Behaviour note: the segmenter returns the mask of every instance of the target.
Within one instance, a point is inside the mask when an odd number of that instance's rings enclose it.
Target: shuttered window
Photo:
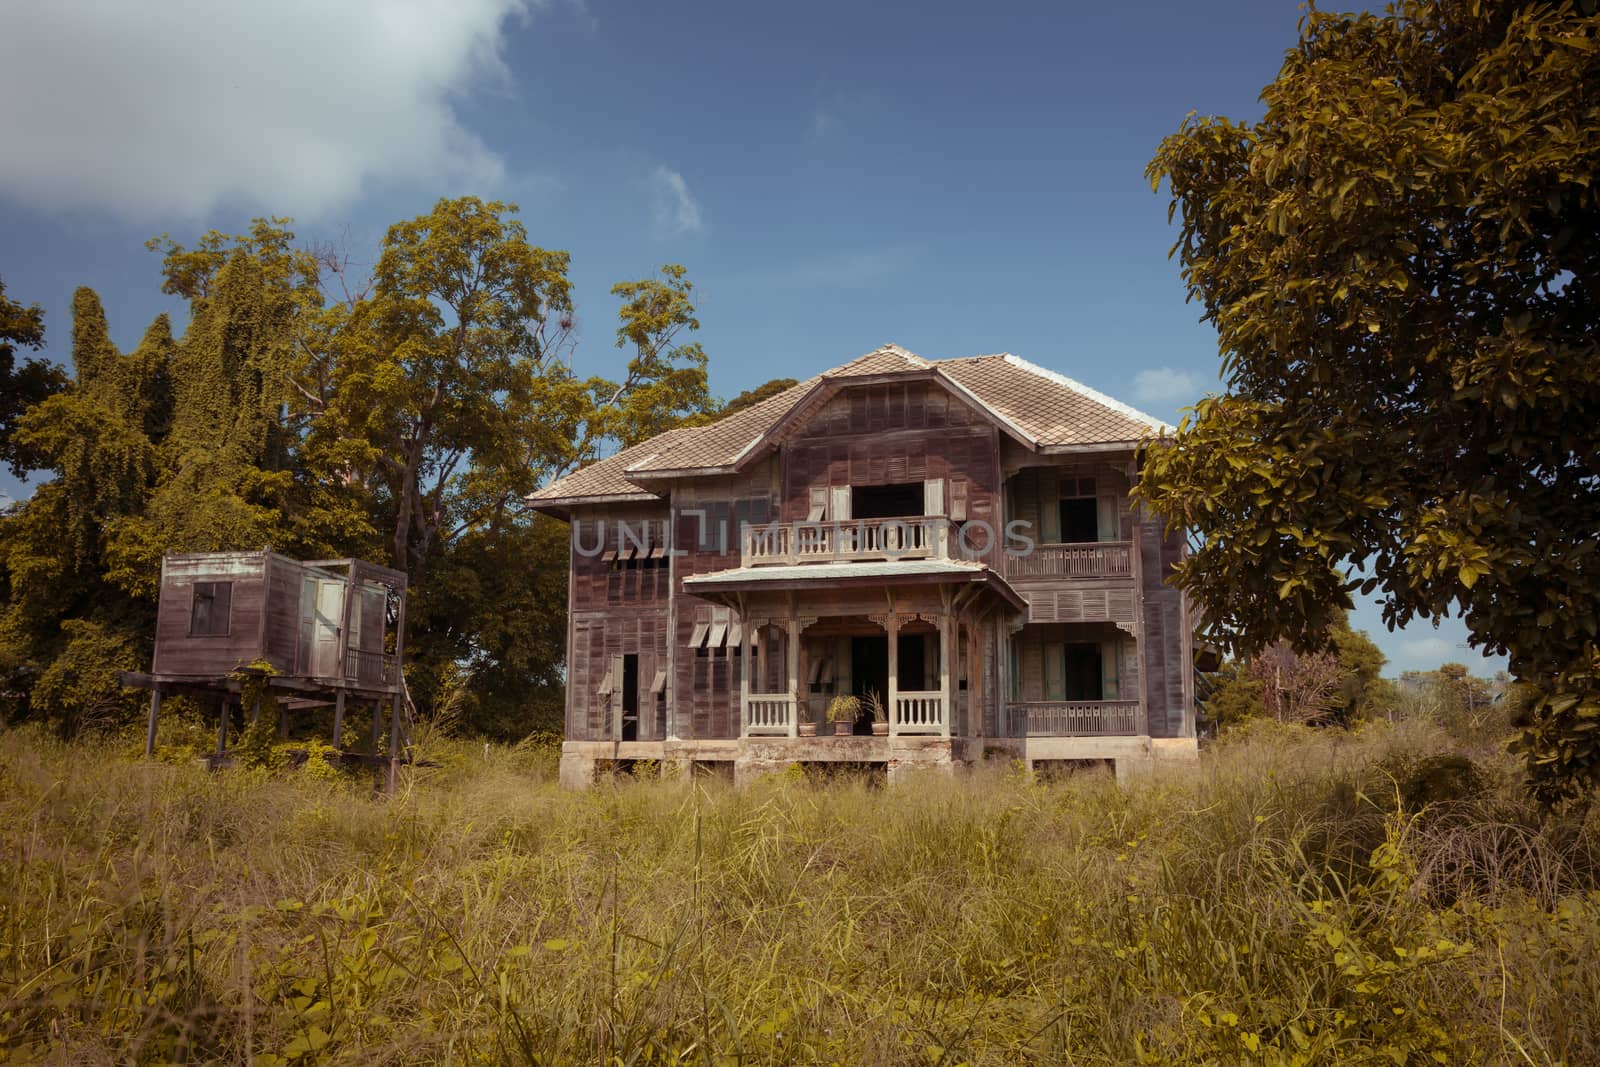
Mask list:
[[[193,587],[190,636],[227,636],[230,631],[231,597],[232,582],[196,582]]]

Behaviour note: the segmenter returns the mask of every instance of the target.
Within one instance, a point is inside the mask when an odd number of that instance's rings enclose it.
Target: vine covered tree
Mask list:
[[[1192,117],[1161,145],[1148,177],[1169,183],[1182,234],[1175,248],[1188,288],[1218,332],[1226,392],[1200,402],[1172,441],[1146,450],[1141,492],[1151,506],[1199,535],[1176,579],[1206,605],[1213,636],[1249,656],[1280,638],[1315,648],[1353,591],[1380,592],[1390,627],[1459,610],[1477,647],[1508,655],[1513,672],[1543,693],[1523,743],[1535,792],[1551,803],[1590,790],[1600,775],[1600,468],[1600,184],[1600,25],[1594,0],[1481,4],[1465,0],[1403,0],[1385,14],[1336,15],[1310,10],[1255,123]]]

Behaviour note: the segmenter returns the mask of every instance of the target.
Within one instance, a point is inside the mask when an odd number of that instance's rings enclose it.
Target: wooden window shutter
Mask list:
[[[828,486],[812,486],[809,491],[809,503],[807,521],[821,521],[826,515],[828,499]]]
[[[1051,642],[1044,646],[1045,699],[1053,701],[1065,701],[1065,653],[1063,644]]]
[[[851,519],[851,488],[847,486],[835,486],[830,488],[829,511],[827,518],[833,521],[843,521]]]
[[[1106,700],[1120,700],[1120,656],[1121,644],[1120,639],[1112,639],[1102,643],[1102,697]]]
[[[1046,469],[1039,472],[1037,497],[1039,504],[1040,538],[1043,543],[1058,543],[1061,537],[1060,524],[1060,511],[1061,487],[1058,480],[1058,473],[1054,470]]]
[[[623,697],[623,688],[622,681],[624,670],[624,658],[620,655],[611,656],[610,676],[612,681],[610,692],[610,706],[612,729],[611,738],[620,739],[622,735]]]
[[[1116,496],[1099,496],[1097,500],[1098,511],[1097,520],[1098,540],[1103,542],[1120,540],[1120,534],[1117,510],[1117,501]]]
[[[946,514],[945,493],[945,480],[941,478],[924,480],[924,514],[930,516],[942,516]]]

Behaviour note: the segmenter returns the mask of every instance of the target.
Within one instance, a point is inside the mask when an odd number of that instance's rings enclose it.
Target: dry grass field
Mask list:
[[[1493,745],[1467,750],[1430,726],[1376,724],[1358,732],[1255,729],[1209,749],[1201,768],[1119,787],[1101,774],[1042,784],[1006,765],[881,789],[781,775],[739,792],[715,782],[621,780],[578,795],[555,788],[551,750],[440,743],[394,798],[374,794],[367,779],[140,761],[123,741],[64,744],[28,728],[0,736],[0,1061],[17,1062],[715,1064],[1600,1063],[1600,835],[1591,816],[1540,821]]]

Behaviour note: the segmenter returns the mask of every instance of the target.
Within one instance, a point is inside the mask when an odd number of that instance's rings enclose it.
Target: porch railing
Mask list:
[[[938,690],[901,692],[895,696],[890,731],[903,734],[922,733],[944,733],[946,709],[943,694]]]
[[[1130,736],[1140,733],[1138,721],[1139,702],[1135,700],[1102,700],[1098,701],[1058,701],[1013,703],[1007,705],[1009,736]]]
[[[389,653],[351,648],[346,649],[345,678],[364,684],[381,685],[392,685],[395,680],[395,656]]]
[[[1132,543],[1125,541],[1089,543],[1036,544],[1030,553],[1009,556],[1007,560],[1007,575],[1013,577],[1064,577],[1069,578],[1132,577]]]
[[[791,694],[749,694],[746,703],[746,734],[788,735],[795,720],[796,700]]]
[[[938,516],[851,520],[831,522],[780,522],[743,527],[742,560],[744,566],[808,563],[951,558],[951,520]]]

